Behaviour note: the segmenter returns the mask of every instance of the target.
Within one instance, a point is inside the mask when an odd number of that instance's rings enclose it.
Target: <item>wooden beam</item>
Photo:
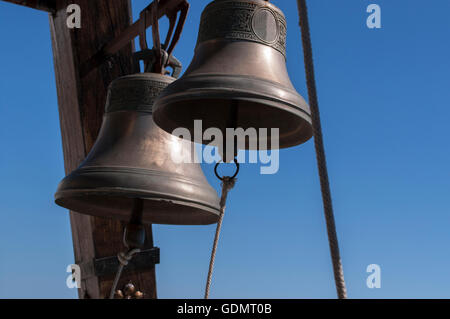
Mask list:
[[[65,9],[73,0],[58,0],[55,14],[50,16],[50,20],[61,127],[66,174],[76,169],[93,145],[101,125],[108,85],[114,78],[132,73],[132,54],[133,48],[131,44],[122,49],[115,57],[113,64],[104,63],[81,79],[79,72],[79,65],[87,60],[131,24],[131,5],[129,0],[78,0],[82,14],[82,29],[69,29],[66,25],[67,14]],[[88,263],[95,259],[114,256],[124,248],[122,242],[123,224],[117,221],[97,218],[71,212],[71,223],[76,263]],[[82,273],[82,286],[79,292],[80,298],[107,298],[114,276],[99,277],[93,276],[84,277]],[[144,292],[146,298],[156,298],[156,282],[154,267],[148,271],[124,273],[119,288],[131,281],[140,291]],[[144,249],[153,248],[152,230],[150,225],[147,229],[147,242]]]
[[[42,10],[47,12],[54,13],[56,12],[56,0],[3,0],[3,1],[12,3],[28,7],[39,10]]]
[[[89,59],[80,65],[80,74],[82,78],[94,68],[96,68],[112,55],[123,47],[124,43],[127,43],[128,39],[135,38],[139,34],[141,26],[141,22],[139,19],[117,37],[117,38],[106,45]],[[159,0],[157,17],[159,18],[170,13],[176,12],[186,5],[185,0]],[[146,28],[152,26],[153,21],[150,19],[145,22]],[[154,3],[153,2],[145,8],[144,11],[149,10]],[[187,4],[188,8],[189,4]]]

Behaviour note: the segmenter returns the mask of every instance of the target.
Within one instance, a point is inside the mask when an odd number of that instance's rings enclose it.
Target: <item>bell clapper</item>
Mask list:
[[[141,198],[134,199],[132,211],[130,220],[124,231],[124,236],[123,241],[125,246],[130,249],[142,248],[145,242],[145,235],[146,237],[145,227],[143,224],[143,206],[144,202]]]
[[[124,233],[123,242],[128,251],[126,252],[121,252],[117,255],[120,264],[110,292],[110,299],[115,299],[115,295],[121,295],[116,290],[123,270],[129,263],[135,255],[141,252],[141,248],[144,246],[146,237],[145,227],[143,224],[143,207],[144,203],[142,199],[136,197],[133,201],[133,206],[130,220],[125,228]]]
[[[227,120],[224,127],[222,127],[223,134],[222,147],[221,154],[220,155],[224,163],[229,163],[233,162],[236,158],[238,154],[237,135],[233,135],[233,143],[232,145],[233,149],[233,153],[229,155],[228,135],[227,133],[228,129],[236,130],[238,126],[238,120],[239,100],[232,100],[230,104],[230,109],[228,115]]]

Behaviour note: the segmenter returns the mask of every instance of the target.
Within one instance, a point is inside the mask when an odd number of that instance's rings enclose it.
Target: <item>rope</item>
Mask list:
[[[334,215],[333,210],[331,194],[327,169],[326,158],[323,139],[316,85],[314,70],[313,56],[306,0],[297,0],[299,13],[303,47],[305,67],[309,99],[312,116],[312,122],[316,154],[322,194],[328,237],[333,266],[334,275],[337,292],[339,299],[343,299],[347,298],[347,294],[339,248]]]
[[[117,255],[120,264],[115,277],[112,287],[110,291],[109,299],[114,299],[115,293],[122,273],[124,268],[127,266],[134,256],[135,255],[137,254],[142,250],[138,249],[133,249],[126,253],[122,252],[121,252]]]
[[[211,254],[209,269],[206,285],[205,294],[205,299],[209,299],[209,297],[212,280],[213,271],[216,254],[219,239],[226,206],[226,202],[228,194],[235,185],[236,179],[233,177],[222,177],[222,194],[220,202],[220,213],[219,220],[217,224],[213,246]]]

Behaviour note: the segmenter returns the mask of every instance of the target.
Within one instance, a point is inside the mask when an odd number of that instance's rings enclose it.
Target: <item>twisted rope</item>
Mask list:
[[[224,177],[222,180],[222,194],[220,202],[220,213],[219,220],[217,224],[213,246],[210,261],[208,275],[206,284],[205,295],[204,299],[209,299],[210,290],[212,281],[213,270],[215,261],[216,253],[219,239],[226,206],[226,202],[228,194],[235,185],[236,179],[231,177]]]
[[[341,300],[347,298],[347,294],[337,235],[328,175],[325,151],[322,132],[316,85],[314,69],[313,57],[311,40],[306,0],[297,0],[299,13],[304,55],[304,59],[309,99],[312,116],[312,122],[316,154],[322,194],[329,244],[332,259],[335,282],[338,296]]]
[[[134,256],[135,255],[137,254],[142,250],[138,249],[133,249],[127,252],[128,253],[120,252],[117,257],[120,263],[119,267],[116,274],[112,287],[110,291],[109,299],[114,299],[115,293],[122,273],[124,268],[127,266]]]

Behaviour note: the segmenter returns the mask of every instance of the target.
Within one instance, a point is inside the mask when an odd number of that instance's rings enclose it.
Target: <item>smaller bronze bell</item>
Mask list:
[[[105,116],[97,141],[84,162],[61,182],[55,195],[55,200],[58,205],[80,213],[103,217],[115,218],[128,221],[136,199],[142,199],[142,220],[147,223],[187,225],[203,225],[217,222],[219,214],[219,201],[216,191],[208,184],[199,164],[192,163],[193,144],[166,133],[155,125],[152,118],[152,108],[155,99],[166,86],[176,79],[158,74],[144,73],[119,78],[112,82],[109,88]],[[176,164],[172,159],[173,149],[180,157]]]
[[[226,128],[259,129],[279,128],[279,148],[285,148],[303,143],[310,139],[312,135],[310,110],[304,99],[297,93],[290,80],[286,66],[286,44],[287,22],[281,10],[266,0],[215,0],[206,7],[202,14],[198,40],[193,60],[183,76],[165,89],[155,103],[154,120],[161,128],[170,133],[179,128],[187,128],[190,132],[191,137],[195,142],[206,143],[199,134],[195,134],[194,120],[202,120],[202,129],[217,128],[224,132]],[[268,137],[268,143],[274,145]],[[250,148],[248,142],[245,148]]]

